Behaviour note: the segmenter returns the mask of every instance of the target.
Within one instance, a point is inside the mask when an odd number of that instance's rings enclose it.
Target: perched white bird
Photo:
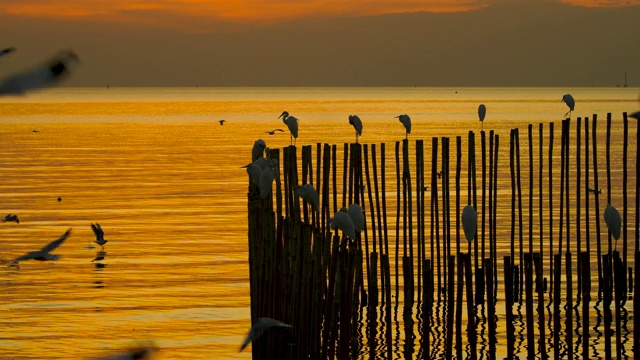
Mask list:
[[[312,205],[313,209],[317,212],[319,212],[319,197],[317,192],[311,184],[307,183],[307,184],[300,186],[296,189],[296,195],[297,195]]]
[[[104,233],[101,227],[98,223],[95,224],[91,223],[91,227],[96,237],[97,238],[93,241],[97,244],[103,247],[109,241],[104,239]]]
[[[410,117],[406,114],[401,114],[403,115],[396,116],[403,125],[406,131],[405,138],[406,140],[411,131],[411,121]]]
[[[349,118],[349,124],[351,124],[354,128],[356,132],[356,143],[358,143],[358,137],[362,135],[362,131],[363,127],[362,122],[358,116],[356,115],[349,115],[348,120]]]
[[[282,117],[284,122],[287,126],[291,134],[291,144],[294,144],[294,138],[297,139],[298,135],[298,119],[294,117],[289,115],[288,111],[283,111],[283,112],[278,118]]]
[[[560,102],[564,102],[569,107],[569,111],[564,115],[565,117],[568,115],[570,116],[572,111],[574,110],[575,105],[575,101],[571,94],[565,94],[564,96],[563,94],[562,101]]]
[[[462,213],[461,217],[464,233],[466,238],[470,243],[475,237],[477,226],[477,213],[473,206],[469,205],[466,205]]]
[[[622,223],[620,214],[616,208],[609,204],[608,204],[604,211],[604,219],[607,226],[611,234],[615,240],[619,239],[621,231],[621,223]]]
[[[352,221],[354,228],[355,232],[360,233],[365,227],[365,216],[363,208],[358,204],[353,203],[349,205],[348,214]]]
[[[352,220],[348,213],[347,208],[343,208],[335,214],[333,218],[329,219],[330,223],[331,229],[334,230],[338,229],[343,231],[343,234],[347,235],[350,239],[355,240],[356,238],[355,228]]]
[[[8,214],[0,221],[3,222],[14,222],[19,223],[20,221],[17,215],[18,214]]]
[[[478,113],[479,119],[482,124],[482,130],[483,128],[483,122],[485,118],[486,112],[486,107],[484,104],[480,104],[478,108]]]
[[[249,331],[239,350],[239,352],[243,351],[248,345],[250,343],[258,338],[267,330],[271,328],[276,328],[291,329],[292,326],[271,318],[264,317],[257,320],[257,321]]]
[[[257,186],[259,186],[260,177],[262,173],[263,169],[258,165],[256,163],[257,161],[253,163],[249,163],[241,168],[246,168],[246,171],[249,176],[250,180]]]
[[[45,64],[23,72],[8,76],[0,81],[0,95],[20,95],[35,89],[48,87],[54,85],[67,76],[72,69],[79,61],[77,55],[71,51],[64,51],[54,57]]]
[[[1,50],[0,51],[0,57],[4,56],[16,50],[15,49],[14,47],[7,47],[9,48],[5,48]]]
[[[39,250],[30,252],[26,254],[16,258],[8,263],[8,266],[14,266],[19,267],[19,262],[29,260],[47,261],[51,261],[59,259],[60,255],[56,255],[49,253],[54,250],[64,242],[68,238],[71,233],[71,228],[69,228],[64,234],[57,239],[51,242]]]
[[[264,152],[266,148],[266,144],[264,140],[260,139],[259,139],[254,142],[254,144],[252,150],[252,162],[256,161],[256,159],[263,158],[264,156]]]
[[[223,126],[226,121],[226,120],[223,119],[218,121],[221,126]]]
[[[260,196],[265,199],[270,193],[273,181],[279,176],[278,163],[277,159],[271,159],[269,162],[269,166],[262,171],[260,176],[259,183]]]
[[[270,134],[268,135],[273,135],[277,132],[284,132],[284,130],[277,128],[279,129],[275,129],[270,131],[266,131],[264,132]]]

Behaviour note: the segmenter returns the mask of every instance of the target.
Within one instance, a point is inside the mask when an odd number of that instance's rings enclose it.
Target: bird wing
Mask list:
[[[41,252],[46,253],[50,252],[55,249],[63,243],[69,236],[71,232],[71,228],[69,228],[66,232],[57,239],[51,242],[44,247],[40,250]]]
[[[268,329],[272,327],[291,328],[292,326],[271,318],[260,318],[249,331],[242,344],[240,350],[241,351],[251,342],[259,337]]]
[[[39,252],[30,252],[26,254],[18,257],[8,263],[9,267],[10,266],[14,264],[17,264],[18,262],[32,259],[37,256]]]
[[[284,130],[280,129],[275,129],[272,131],[276,132],[276,131],[280,132],[284,132]]]

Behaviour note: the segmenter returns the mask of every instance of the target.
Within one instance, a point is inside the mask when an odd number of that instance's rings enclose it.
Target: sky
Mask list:
[[[0,76],[39,65],[62,49],[73,49],[81,59],[81,64],[66,82],[66,86],[501,86],[622,86],[627,71],[629,86],[640,86],[640,30],[636,23],[640,15],[640,0],[484,0],[278,0],[229,0],[225,1],[195,0],[2,0],[0,4],[0,48],[14,46],[16,51],[0,59]]]

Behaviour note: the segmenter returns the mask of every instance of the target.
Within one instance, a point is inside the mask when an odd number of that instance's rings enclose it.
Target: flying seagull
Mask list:
[[[218,121],[221,126],[225,124],[224,123],[227,121],[223,119],[224,120],[220,120]]]
[[[80,60],[73,51],[64,51],[52,58],[45,64],[6,77],[0,81],[0,95],[21,95],[31,90],[53,86],[68,75],[76,63]]]
[[[69,228],[64,234],[57,239],[51,242],[39,250],[30,252],[26,254],[16,258],[10,262],[9,262],[8,266],[15,266],[19,268],[19,262],[34,259],[32,260],[45,261],[51,261],[59,259],[60,255],[56,255],[49,253],[54,250],[64,242],[68,238],[71,233],[71,228]]]
[[[149,360],[153,358],[158,349],[153,343],[146,345],[139,345],[135,347],[109,355],[93,359],[95,360]]]
[[[280,129],[275,129],[270,131],[266,131],[264,132],[270,134],[268,135],[273,135],[277,132],[284,132],[284,130]]]
[[[97,238],[93,241],[97,244],[103,247],[109,241],[104,239],[104,233],[101,227],[98,223],[95,224],[91,223],[91,227],[93,231]]]
[[[239,350],[240,352],[244,350],[248,344],[255,340],[259,337],[267,330],[271,328],[278,328],[291,329],[292,326],[271,318],[264,317],[258,319],[258,320],[249,331]]]
[[[0,221],[3,222],[12,222],[20,223],[20,221],[17,215],[18,214],[8,214]]]
[[[15,49],[14,47],[7,47],[9,48],[5,48],[1,50],[0,51],[0,57],[4,56],[16,50]]]

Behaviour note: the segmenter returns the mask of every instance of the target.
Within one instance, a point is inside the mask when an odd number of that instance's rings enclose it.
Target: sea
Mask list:
[[[25,261],[17,268],[0,265],[0,359],[91,359],[139,344],[155,343],[161,359],[250,359],[252,349],[238,350],[251,324],[248,257],[247,212],[248,175],[242,167],[250,162],[253,143],[262,138],[269,148],[283,148],[291,144],[290,132],[279,116],[285,110],[300,120],[296,147],[326,143],[341,146],[356,140],[348,115],[358,115],[363,123],[362,144],[387,144],[387,159],[393,159],[393,145],[407,136],[410,142],[446,137],[467,140],[470,132],[491,131],[500,136],[501,168],[508,177],[509,130],[520,128],[522,152],[526,154],[528,124],[533,124],[535,144],[541,123],[547,136],[551,122],[555,124],[556,156],[560,154],[560,122],[566,117],[598,120],[598,144],[602,159],[600,188],[606,188],[604,157],[607,113],[611,113],[613,141],[619,150],[623,135],[623,114],[640,110],[639,88],[437,88],[422,87],[338,88],[307,87],[175,88],[60,88],[0,98],[0,214],[18,214],[20,222],[0,222],[0,258],[3,263],[42,247],[71,228],[73,233],[55,252],[61,259],[51,262]],[[629,204],[635,200],[636,120],[629,119]],[[617,149],[614,158],[615,200],[620,205],[621,153]],[[95,243],[91,224],[99,223],[108,242],[103,248]],[[394,358],[403,358],[403,335],[394,338]],[[409,135],[396,117],[409,114],[413,125]],[[561,97],[571,92],[576,106],[571,115]],[[632,355],[631,321],[626,328],[626,356]],[[504,355],[506,344],[503,327],[498,332],[498,352]],[[506,187],[500,201],[510,207],[510,191]],[[478,105],[488,108],[484,121],[478,121]],[[497,220],[509,232],[510,218],[506,215]],[[594,358],[603,358],[602,339],[595,349]],[[370,353],[365,346],[358,358],[368,358]],[[526,357],[526,348],[520,347],[520,357]],[[631,318],[632,308],[628,301],[626,307]],[[630,219],[630,234],[636,228]],[[635,208],[628,213],[634,220]]]

